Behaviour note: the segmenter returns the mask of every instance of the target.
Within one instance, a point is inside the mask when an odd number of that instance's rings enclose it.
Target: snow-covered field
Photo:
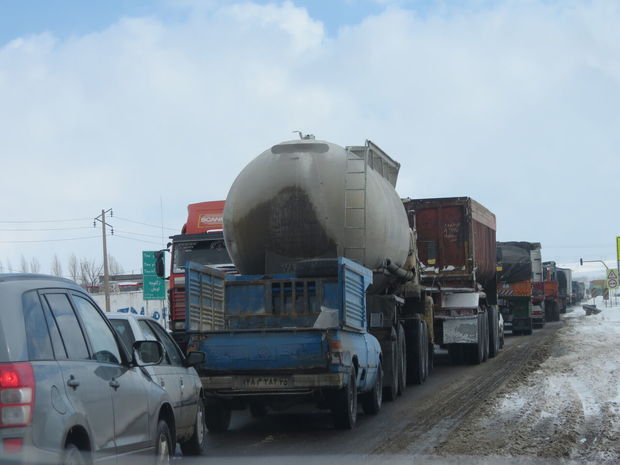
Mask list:
[[[496,399],[469,421],[470,444],[476,444],[468,455],[526,456],[551,457],[573,459],[579,463],[614,464],[620,463],[620,306],[607,308],[600,299],[595,303],[603,311],[599,314],[587,316],[580,306],[563,316],[565,324],[544,350],[548,352],[542,362],[507,386]]]

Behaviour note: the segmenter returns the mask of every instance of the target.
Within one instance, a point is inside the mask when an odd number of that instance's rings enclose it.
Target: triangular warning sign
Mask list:
[[[610,280],[614,279],[613,280],[617,279],[617,275],[615,270],[610,270],[608,275],[608,279]]]

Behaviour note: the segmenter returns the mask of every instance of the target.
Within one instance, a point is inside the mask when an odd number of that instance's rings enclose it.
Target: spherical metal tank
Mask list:
[[[239,272],[245,274],[281,273],[293,270],[292,264],[298,260],[344,256],[355,260],[373,270],[381,269],[387,259],[399,266],[404,265],[410,252],[410,231],[406,213],[401,200],[392,185],[379,173],[368,166],[364,177],[363,161],[345,148],[328,142],[310,139],[283,142],[268,149],[248,164],[236,178],[227,196],[223,219],[226,245]]]

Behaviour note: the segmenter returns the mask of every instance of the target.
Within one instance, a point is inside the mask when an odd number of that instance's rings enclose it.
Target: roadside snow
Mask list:
[[[573,311],[563,316],[565,326],[558,330],[552,344],[545,348],[549,356],[514,383],[464,427],[470,432],[469,445],[476,444],[467,454],[480,455],[556,457],[574,459],[580,462],[612,464],[620,463],[620,306],[606,307],[600,299],[595,303],[603,311],[599,314],[587,316],[581,307],[574,307]],[[441,447],[448,453],[464,453],[459,444],[449,441]]]

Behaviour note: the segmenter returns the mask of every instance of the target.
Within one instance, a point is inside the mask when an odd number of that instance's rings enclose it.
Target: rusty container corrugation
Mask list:
[[[373,156],[367,163],[354,151],[325,141],[309,139],[282,142],[266,150],[243,169],[232,185],[225,203],[224,218],[224,233],[226,244],[235,265],[242,274],[256,274],[289,272],[297,261],[306,259],[347,257],[373,270],[380,269],[387,258],[400,267],[405,264],[410,252],[410,230],[404,207],[394,187],[399,165],[373,145]],[[391,169],[381,169],[383,175],[377,170],[388,165]]]
[[[454,197],[456,198],[404,199],[405,210],[412,212],[408,216],[411,222],[415,218],[418,254],[422,267],[422,282],[426,285],[440,285],[444,287],[453,287],[458,286],[475,287],[474,282],[480,284],[487,294],[489,303],[494,304],[496,300],[496,219],[494,214],[470,197]]]

